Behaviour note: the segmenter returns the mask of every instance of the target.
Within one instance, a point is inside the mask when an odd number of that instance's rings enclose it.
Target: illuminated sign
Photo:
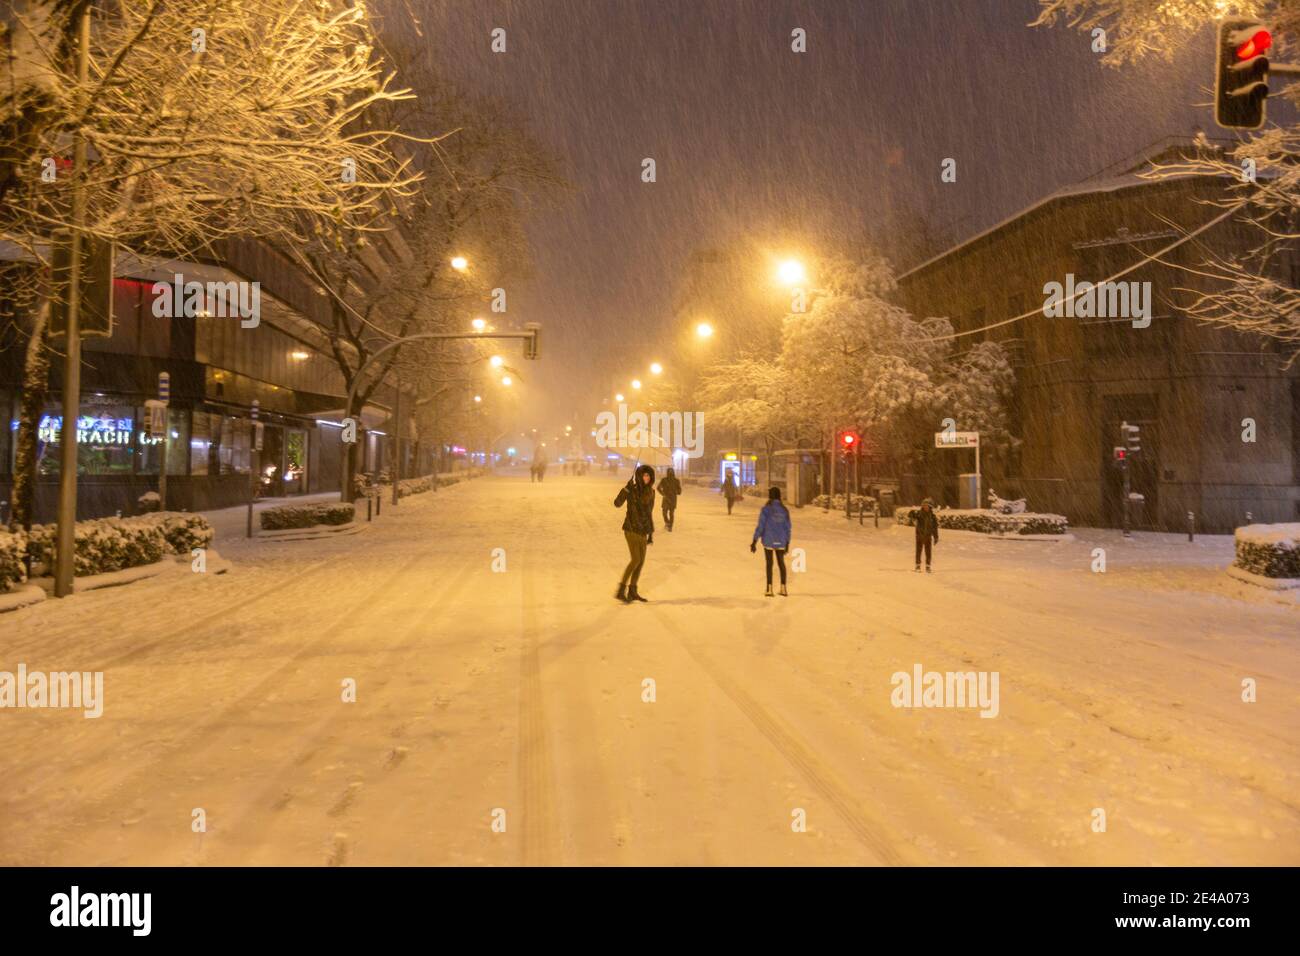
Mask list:
[[[77,430],[76,441],[80,444],[115,446],[127,446],[131,444],[134,423],[131,418],[121,418],[82,416],[77,420]],[[38,440],[45,443],[59,443],[62,426],[62,416],[44,415],[40,421],[38,427]]]
[[[739,458],[736,453],[728,453],[724,456],[726,461],[735,461]]]

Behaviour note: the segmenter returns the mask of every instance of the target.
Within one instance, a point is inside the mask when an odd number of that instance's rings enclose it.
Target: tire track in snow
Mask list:
[[[833,808],[855,836],[881,864],[899,866],[920,862],[906,859],[880,823],[871,819],[861,810],[859,802],[852,794],[795,734],[787,729],[735,681],[688,642],[681,641],[689,655],[771,744]],[[667,614],[655,608],[655,612],[669,632],[676,633]]]

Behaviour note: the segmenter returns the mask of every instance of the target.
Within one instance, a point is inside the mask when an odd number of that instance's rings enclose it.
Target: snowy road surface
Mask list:
[[[762,558],[747,551],[758,504],[747,499],[730,518],[717,495],[687,486],[674,534],[658,531],[641,584],[651,603],[624,607],[611,596],[627,554],[612,499],[623,479],[553,476],[539,486],[514,476],[488,478],[406,500],[357,536],[309,543],[244,542],[239,511],[220,513],[219,551],[236,564],[229,575],[161,578],[0,615],[0,669],[104,671],[105,711],[97,721],[70,710],[0,709],[0,864],[1300,864],[1300,611],[1225,575],[1231,540],[1144,536],[1127,545],[1115,533],[1083,531],[1074,543],[999,542],[942,533],[933,576],[912,573],[910,530],[865,527],[808,509],[794,510],[794,546],[806,549],[807,572],[792,575],[789,599],[763,597]],[[891,675],[922,670],[999,673],[998,716],[984,719],[975,708],[895,708]],[[1107,573],[1091,572],[1093,547],[1107,548]],[[1257,703],[1242,702],[1243,679],[1257,681]],[[356,680],[356,703],[342,702],[343,680]],[[506,571],[492,571],[493,548],[505,549]],[[207,831],[191,828],[201,808]]]

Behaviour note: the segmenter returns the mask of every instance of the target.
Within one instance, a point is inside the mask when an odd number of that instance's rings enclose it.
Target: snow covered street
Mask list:
[[[753,864],[1300,864],[1300,605],[1226,576],[1232,539],[1081,531],[1068,543],[1001,541],[942,531],[932,576],[912,572],[912,531],[882,520],[879,530],[808,508],[792,510],[794,547],[805,549],[806,572],[790,574],[790,597],[763,597],[763,558],[748,551],[758,503],[748,498],[729,517],[719,495],[687,485],[672,534],[658,528],[640,584],[651,603],[625,606],[612,598],[627,553],[613,499],[625,477],[556,474],[540,485],[508,473],[405,499],[355,536],[319,541],[245,541],[239,509],[215,515],[216,549],[235,564],[230,574],[156,578],[0,615],[0,671],[104,671],[103,717],[56,709],[0,709],[0,865]],[[998,673],[996,714],[976,707],[898,707],[893,675],[915,671]],[[1106,549],[1107,572],[1093,573],[1094,548]],[[1244,680],[1256,682],[1257,702],[1243,702]],[[346,680],[355,680],[356,703],[344,702]]]

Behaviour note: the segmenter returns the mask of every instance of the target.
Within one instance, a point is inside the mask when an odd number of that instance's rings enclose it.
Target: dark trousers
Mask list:
[[[779,567],[780,581],[784,587],[787,580],[787,573],[784,558],[787,550],[782,548],[774,549],[764,547],[766,574],[766,582],[769,587],[773,584],[773,558],[774,554]]]
[[[916,552],[915,563],[918,567],[921,562],[922,551],[924,548],[925,563],[928,568],[931,564],[932,550],[932,538],[928,536],[926,538],[916,538]]]
[[[662,506],[662,513],[665,525],[668,530],[672,530],[675,514],[675,503],[669,505],[666,500]]]
[[[621,583],[630,586],[636,586],[645,560],[647,547],[647,536],[630,531],[624,531],[630,554],[630,560],[621,578]]]
[[[726,496],[727,512],[729,514],[731,514],[734,503],[734,498],[731,496]]]

